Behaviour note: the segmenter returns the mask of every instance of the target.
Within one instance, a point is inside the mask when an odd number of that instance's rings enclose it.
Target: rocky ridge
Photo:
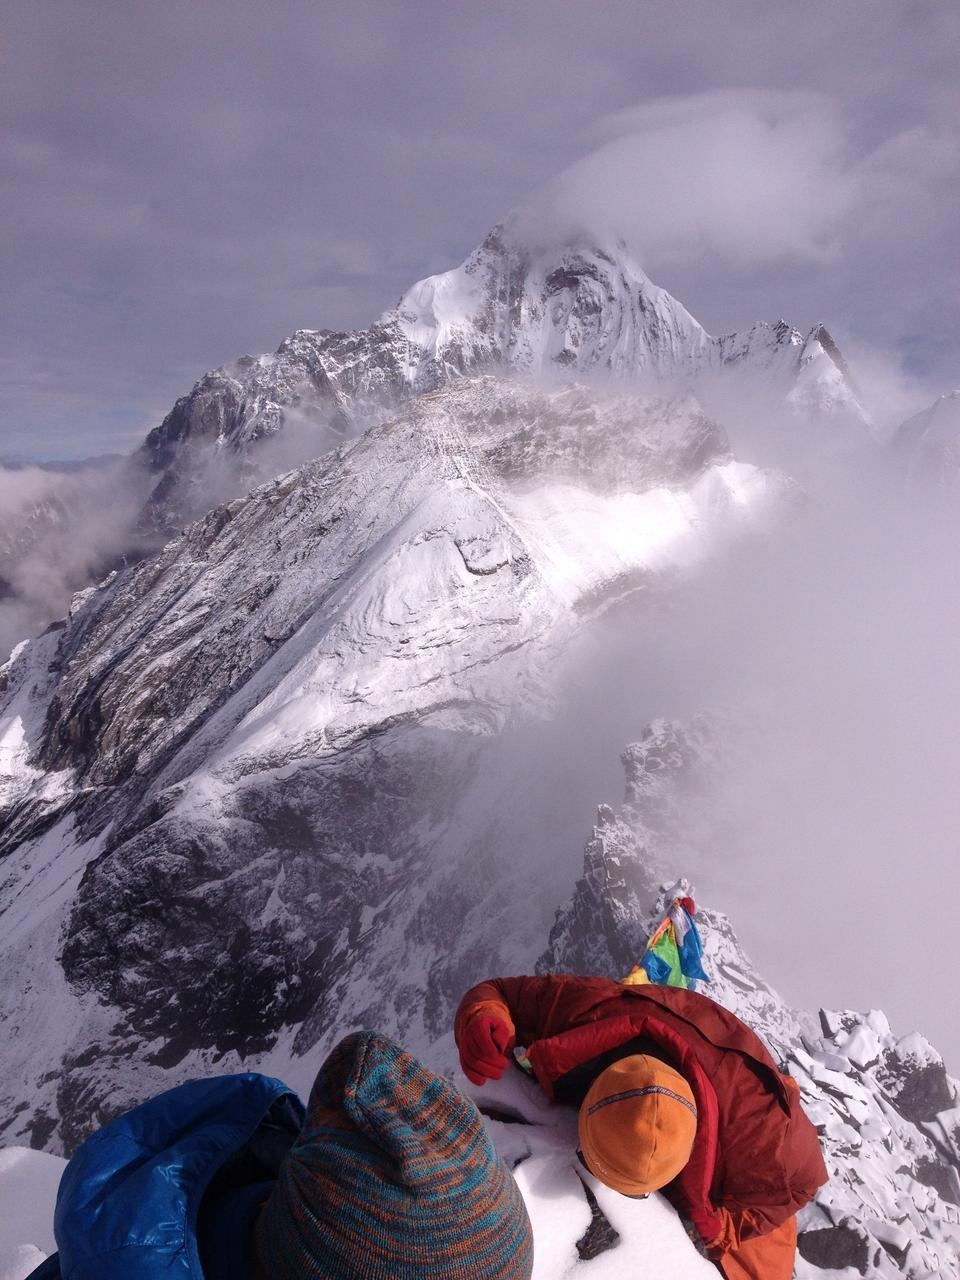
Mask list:
[[[818,1129],[831,1178],[800,1216],[798,1280],[830,1276],[925,1279],[960,1277],[960,1084],[947,1075],[941,1056],[917,1033],[896,1037],[883,1013],[821,1010],[817,1018],[792,1008],[755,971],[726,915],[703,907],[697,917],[704,943],[704,968],[712,980],[701,988],[761,1033],[775,1057],[800,1086],[805,1108]],[[624,754],[627,798],[619,813],[603,805],[585,852],[583,872],[568,903],[558,913],[539,970],[603,973],[617,978],[629,970],[663,911],[666,883],[698,856],[683,816],[692,795],[708,792],[715,780],[722,730],[706,717],[687,725],[657,721]]]

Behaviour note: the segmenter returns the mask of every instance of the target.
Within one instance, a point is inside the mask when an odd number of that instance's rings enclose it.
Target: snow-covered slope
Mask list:
[[[509,373],[547,379],[610,377],[664,382],[676,388],[692,389],[721,380],[727,388],[748,390],[751,401],[773,416],[788,412],[802,417],[866,419],[841,355],[822,325],[805,337],[785,324],[758,324],[745,333],[712,338],[676,299],[652,283],[622,243],[582,237],[572,242],[537,244],[515,217],[498,226],[460,266],[418,282],[371,328],[350,333],[301,330],[285,341],[274,355],[246,359],[205,376],[146,439],[139,458],[159,478],[145,517],[146,523],[169,529],[211,505],[206,496],[238,468],[242,478],[276,473],[277,437],[290,435],[289,456],[312,457],[330,445],[332,433],[357,431],[404,398],[430,392],[460,378],[486,372]]]
[[[154,557],[84,596],[63,630],[24,647],[9,666],[0,718],[6,745],[0,875],[0,944],[6,978],[0,998],[4,1043],[0,1128],[69,1147],[94,1122],[134,1096],[228,1054],[309,1062],[343,1025],[383,1025],[416,1049],[447,1033],[451,1006],[478,967],[532,964],[556,900],[538,894],[536,864],[518,844],[527,798],[516,778],[505,777],[493,736],[507,724],[541,715],[550,703],[550,672],[564,646],[607,602],[629,592],[658,590],[763,522],[792,489],[783,479],[731,459],[724,435],[691,398],[603,397],[579,387],[534,393],[528,386],[481,378],[419,399],[354,443],[210,513]]]

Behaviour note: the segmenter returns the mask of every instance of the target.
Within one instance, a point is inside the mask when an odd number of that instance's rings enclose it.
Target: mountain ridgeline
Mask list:
[[[418,282],[371,328],[350,332],[300,330],[284,341],[272,356],[248,357],[205,376],[146,439],[137,459],[156,480],[143,517],[146,526],[168,532],[208,509],[211,485],[235,492],[274,471],[278,457],[296,461],[317,455],[391,412],[401,401],[438,390],[465,377],[521,375],[545,381],[610,378],[683,393],[705,389],[717,380],[751,393],[772,416],[845,418],[862,423],[866,417],[844,359],[823,325],[804,336],[783,322],[757,324],[745,332],[712,338],[677,300],[651,282],[621,242],[607,245],[585,236],[566,244],[537,246],[521,235],[516,218],[494,229],[460,267]]]
[[[0,1140],[69,1151],[97,1124],[158,1089],[207,1071],[264,1068],[306,1091],[321,1055],[349,1027],[380,1027],[441,1068],[452,1068],[451,1016],[461,993],[481,976],[543,967],[623,974],[656,916],[662,883],[683,873],[698,838],[689,819],[695,796],[718,789],[731,734],[707,718],[636,726],[622,810],[603,807],[584,852],[590,814],[576,785],[546,793],[538,769],[558,700],[557,667],[613,607],[630,601],[641,626],[671,607],[672,594],[801,512],[807,499],[791,476],[737,457],[713,404],[747,397],[781,419],[869,429],[842,355],[820,326],[805,337],[782,323],[714,339],[616,245],[531,246],[508,221],[457,269],[418,283],[376,324],[358,332],[298,331],[271,356],[244,359],[204,377],[146,439],[134,464],[148,482],[138,527],[165,545],[75,596],[68,616],[15,650],[0,677]],[[958,1088],[925,1040],[894,1035],[882,1013],[793,1011],[753,970],[724,914],[707,909],[702,917],[715,995],[754,1024],[799,1083],[836,1175],[801,1219],[802,1275],[960,1276]]]

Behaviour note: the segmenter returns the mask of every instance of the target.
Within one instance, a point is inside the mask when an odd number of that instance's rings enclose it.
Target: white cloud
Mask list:
[[[546,206],[564,231],[583,225],[625,238],[646,260],[666,261],[704,253],[719,254],[741,263],[765,263],[780,259],[824,260],[838,251],[838,231],[857,204],[860,181],[839,112],[827,96],[811,93],[737,90],[661,99],[605,119],[594,132],[604,139],[600,147],[564,171],[530,204],[529,215],[539,220]]]
[[[529,201],[522,214],[531,227],[548,225],[550,234],[571,234],[581,229],[625,239],[644,262],[655,267],[720,258],[738,269],[793,263],[829,264],[846,255],[865,232],[889,239],[913,213],[930,206],[939,186],[959,173],[960,157],[956,141],[918,125],[868,148],[838,101],[823,93],[738,89],[659,99],[605,118],[590,133],[601,145],[568,168]]]

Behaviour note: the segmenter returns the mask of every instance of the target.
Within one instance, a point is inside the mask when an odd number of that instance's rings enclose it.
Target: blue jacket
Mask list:
[[[280,1081],[260,1074],[247,1073],[192,1082],[168,1091],[112,1121],[86,1141],[67,1164],[58,1192],[53,1228],[59,1252],[42,1263],[29,1280],[242,1280],[249,1274],[249,1241],[254,1215],[272,1187],[281,1160],[296,1137],[305,1114],[301,1101]]]

